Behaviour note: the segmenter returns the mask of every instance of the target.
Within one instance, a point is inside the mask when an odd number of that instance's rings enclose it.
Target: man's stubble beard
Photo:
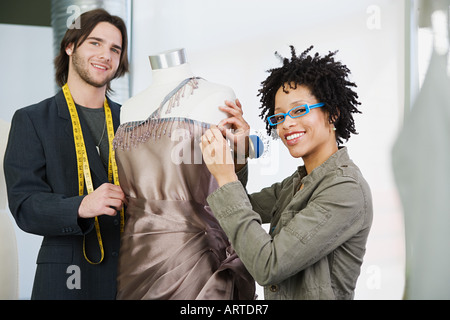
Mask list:
[[[114,77],[114,75],[108,78],[101,82],[100,83],[91,78],[91,77],[88,71],[88,66],[83,60],[77,53],[78,52],[74,52],[72,56],[72,65],[73,63],[74,70],[80,77],[83,80],[90,85],[94,86],[95,87],[100,88],[110,83],[110,82]]]

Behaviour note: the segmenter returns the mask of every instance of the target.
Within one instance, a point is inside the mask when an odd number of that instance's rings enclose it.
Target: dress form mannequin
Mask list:
[[[172,90],[182,81],[188,78],[195,77],[187,60],[184,49],[175,49],[150,56],[149,58],[152,70],[152,83],[148,88],[126,101],[121,108],[121,123],[135,121],[146,120],[150,114],[158,108],[160,103],[168,93]],[[160,118],[169,117],[182,117],[212,124],[217,124],[228,115],[217,108],[224,103],[225,99],[233,101],[236,99],[234,91],[230,88],[226,86],[209,82],[203,79],[198,79],[198,86],[192,94],[187,93],[179,102],[179,106],[173,108],[170,113],[162,112]]]
[[[121,124],[116,133],[113,144],[115,149],[120,184],[128,200],[125,212],[126,220],[122,234],[118,265],[117,290],[117,299],[184,300],[254,299],[255,282],[234,251],[228,239],[210,210],[206,198],[219,186],[203,162],[198,140],[211,125],[217,124],[228,115],[218,109],[227,100],[235,100],[234,92],[230,88],[195,77],[186,60],[184,49],[178,49],[150,57],[153,79],[149,87],[124,103],[121,112]]]

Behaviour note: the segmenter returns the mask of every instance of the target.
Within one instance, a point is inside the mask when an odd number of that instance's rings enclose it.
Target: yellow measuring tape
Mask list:
[[[84,182],[86,182],[86,187],[88,194],[94,191],[89,164],[83,136],[79,119],[76,107],[67,84],[65,84],[62,88],[67,103],[71,118],[72,123],[77,160],[79,194],[80,196],[84,194]],[[108,180],[111,184],[113,181],[115,185],[119,185],[118,172],[112,142],[114,138],[114,129],[111,110],[110,109],[106,97],[104,102],[105,118],[108,136],[109,148]],[[98,264],[102,262],[104,258],[104,251],[100,228],[97,215],[94,222],[101,255],[99,262],[92,262],[87,256],[85,248],[85,237],[83,240],[83,251],[85,259],[92,264]],[[120,231],[123,232],[124,228],[124,211],[122,207],[120,215]]]

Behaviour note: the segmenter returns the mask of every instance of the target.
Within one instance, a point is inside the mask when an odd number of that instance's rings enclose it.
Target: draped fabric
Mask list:
[[[154,113],[146,121],[124,123],[119,127],[114,140],[114,145],[118,168],[120,184],[129,201],[125,212],[126,218],[124,234],[122,234],[118,268],[118,290],[117,299],[253,299],[255,294],[255,283],[232,248],[226,235],[213,215],[206,201],[207,196],[219,187],[203,161],[199,146],[200,138],[209,125],[205,123],[183,118],[164,118],[154,117]],[[175,90],[169,95],[176,97],[179,90]],[[184,82],[178,89],[183,90]]]
[[[450,239],[450,94],[450,79],[446,73],[447,67],[446,55],[438,55],[435,50],[432,56],[429,68],[420,93],[409,116],[406,120],[393,149],[393,164],[394,174],[403,206],[404,212],[406,244],[406,274],[405,299],[450,299],[450,255],[447,250]]]

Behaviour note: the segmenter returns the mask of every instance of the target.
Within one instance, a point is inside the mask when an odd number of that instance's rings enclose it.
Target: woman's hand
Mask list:
[[[235,172],[234,160],[229,146],[227,141],[223,136],[221,131],[216,127],[212,127],[201,137],[200,147],[202,151],[204,161],[212,175],[215,177],[219,185],[222,186],[227,183],[238,180]]]
[[[219,109],[231,115],[232,116],[221,121],[218,125],[218,127],[224,136],[233,143],[233,148],[236,171],[239,171],[245,164],[249,153],[248,149],[249,143],[249,137],[250,127],[243,117],[242,105],[237,98],[235,102],[229,101],[225,101],[226,106],[219,107]],[[231,129],[226,130],[225,125],[230,125]]]

